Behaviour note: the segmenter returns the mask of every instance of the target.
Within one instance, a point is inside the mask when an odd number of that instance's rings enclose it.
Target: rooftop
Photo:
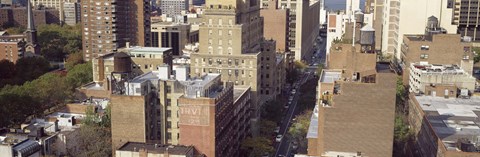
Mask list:
[[[180,155],[185,155],[189,153],[192,153],[194,150],[193,146],[181,146],[175,145],[177,146],[170,145],[152,144],[142,143],[132,142],[128,142],[118,149],[117,151],[130,151],[137,152],[141,149],[145,149],[150,153],[157,153],[162,154],[168,151],[169,154]]]
[[[235,101],[243,95],[248,91],[248,88],[242,88],[234,87],[233,94],[233,100]]]
[[[313,111],[313,113],[311,117],[310,123],[307,134],[307,138],[318,138],[318,105],[316,105]]]
[[[431,125],[436,134],[443,142],[448,149],[457,148],[451,144],[456,143],[458,139],[462,139],[465,138],[475,143],[480,136],[480,122],[479,118],[480,114],[480,97],[471,97],[470,99],[452,98],[448,99],[441,97],[437,97],[421,95],[422,96],[415,96],[416,99],[419,105],[425,113],[428,121]]]
[[[422,62],[418,63],[411,63],[411,68],[414,68],[421,71],[422,72],[427,73],[425,72],[432,73],[447,73],[464,74],[462,73],[466,72],[457,65],[443,64],[430,64]]]
[[[163,53],[163,52],[171,50],[173,48],[159,47],[145,47],[136,46],[128,48],[123,48],[118,51],[123,51],[135,54],[136,53]]]
[[[320,82],[325,83],[334,83],[335,81],[340,80],[342,76],[342,72],[337,70],[323,70],[322,73],[320,80]]]

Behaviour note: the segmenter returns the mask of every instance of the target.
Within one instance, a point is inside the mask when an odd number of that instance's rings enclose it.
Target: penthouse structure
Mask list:
[[[478,119],[480,111],[478,108],[480,107],[480,99],[477,97],[472,97],[468,99],[452,97],[445,97],[438,95],[418,95],[410,94],[409,109],[409,114],[408,118],[410,125],[415,137],[414,146],[414,156],[444,156],[448,157],[463,156],[479,156],[480,154],[478,149],[480,130],[480,122]]]
[[[423,62],[418,63],[411,63],[410,68],[410,76],[409,83],[410,87],[409,91],[416,93],[426,93],[426,91],[429,86],[434,88],[438,85],[450,85],[455,87],[459,89],[467,89],[471,94],[475,90],[476,82],[476,78],[473,77],[471,72],[466,72],[469,70],[464,70],[464,68],[468,69],[468,67],[461,67],[457,65],[448,65],[430,64]],[[450,90],[446,89],[445,95],[449,95],[449,92],[454,93],[457,89]],[[436,95],[435,90],[433,93],[429,92],[428,96],[431,94]],[[474,67],[471,64],[470,69]]]

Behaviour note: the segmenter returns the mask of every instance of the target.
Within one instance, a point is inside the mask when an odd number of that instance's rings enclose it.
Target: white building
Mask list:
[[[382,44],[382,53],[393,55],[398,59],[400,58],[400,51],[403,40],[403,34],[424,34],[428,17],[433,16],[437,17],[439,20],[440,27],[446,29],[448,33],[456,33],[457,27],[451,24],[452,20],[453,8],[447,8],[447,0],[440,1],[440,0],[391,0],[386,0],[384,4],[384,8]]]
[[[476,80],[471,74],[466,71],[461,67],[457,65],[443,65],[429,64],[425,62],[421,62],[419,63],[411,63],[410,68],[410,76],[409,81],[410,87],[409,91],[416,93],[425,93],[425,87],[435,85],[453,85],[460,89],[467,89],[471,91],[475,89],[476,84]]]
[[[352,23],[354,20],[354,15],[350,16],[351,15],[346,14],[346,12],[332,12],[328,14],[327,29],[326,54],[329,54],[331,46],[333,41],[338,40],[342,40],[342,38],[346,30],[346,23],[351,21]],[[373,14],[363,14],[364,19],[363,17],[364,25],[368,25],[372,27],[373,23]]]

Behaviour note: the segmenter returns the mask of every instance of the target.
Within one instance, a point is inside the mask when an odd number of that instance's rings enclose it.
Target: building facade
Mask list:
[[[409,78],[410,74],[409,69],[411,63],[427,62],[431,64],[451,64],[462,65],[463,60],[472,60],[474,56],[471,50],[471,43],[466,42],[462,41],[460,35],[456,34],[435,34],[430,37],[425,37],[425,35],[405,35],[404,38],[401,50],[401,56],[399,62],[402,68],[403,72],[403,81],[405,85],[409,85]],[[466,69],[468,73],[472,74],[471,70]]]
[[[178,146],[167,145],[148,143],[144,143],[128,142],[115,151],[116,157],[136,157],[157,156],[164,156],[185,157],[194,157],[195,153],[194,154],[195,150],[192,146],[182,146],[176,145]]]
[[[8,60],[11,62],[16,63],[17,60],[22,57],[25,52],[24,46],[25,48],[25,42],[23,41],[1,41],[0,39],[0,60]]]
[[[320,9],[320,2],[317,0],[287,0],[285,1],[278,1],[278,8],[287,8],[290,10],[289,15],[288,40],[288,45],[290,50],[294,55],[296,60],[309,60],[312,56],[314,52],[316,44],[314,45],[315,41],[319,34],[320,25],[319,21]]]
[[[241,1],[216,1],[212,0],[206,2],[207,7],[204,11],[204,24],[200,25],[200,42],[199,53],[191,53],[191,76],[200,76],[206,73],[220,73],[224,82],[234,82],[236,87],[251,87],[253,103],[255,111],[259,111],[261,104],[270,99],[274,99],[276,95],[274,88],[273,82],[275,75],[275,41],[263,39],[263,19],[260,15],[260,8],[256,1],[247,1],[245,5],[240,5]],[[256,112],[257,118],[261,112]]]
[[[160,0],[159,2],[162,15],[166,15],[168,17],[175,17],[178,15],[182,15],[182,12],[188,11],[189,7],[189,0]]]
[[[151,42],[150,33],[150,15],[151,7],[149,2],[140,0],[110,1],[101,2],[90,0],[85,0],[81,2],[82,22],[82,38],[84,58],[86,60],[90,60],[94,58],[108,53],[115,52],[121,47],[125,47],[127,42],[136,46],[150,46]]]
[[[152,43],[152,47],[168,47],[172,48],[173,56],[183,56],[183,50],[187,44],[192,43],[198,42],[198,30],[194,30],[191,28],[191,24],[180,23],[166,22],[161,22],[157,23],[153,23],[151,29]],[[197,37],[191,37],[196,36]]]
[[[289,10],[287,9],[278,9],[276,3],[278,2],[275,0],[268,0],[267,3],[263,2],[262,4],[263,4],[262,8],[260,12],[260,16],[264,17],[264,28],[263,30],[265,39],[272,39],[276,41],[276,51],[279,52],[287,52],[289,51],[288,42],[288,38],[289,14]]]

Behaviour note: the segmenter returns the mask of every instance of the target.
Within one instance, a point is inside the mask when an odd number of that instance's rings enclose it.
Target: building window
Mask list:
[[[167,99],[166,101],[166,105],[169,106],[171,106],[171,99]]]

